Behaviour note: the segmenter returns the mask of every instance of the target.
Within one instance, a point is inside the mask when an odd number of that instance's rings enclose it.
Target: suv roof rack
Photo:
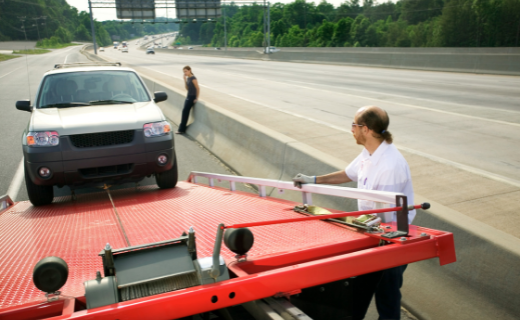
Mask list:
[[[121,66],[121,62],[87,62],[85,63],[76,63],[60,64],[56,64],[54,65],[54,69],[68,68],[76,67],[91,66]]]

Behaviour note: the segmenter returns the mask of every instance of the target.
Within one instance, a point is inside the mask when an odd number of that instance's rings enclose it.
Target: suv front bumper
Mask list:
[[[73,146],[68,136],[60,136],[60,144],[56,147],[42,147],[38,148],[23,146],[26,168],[31,179],[36,185],[78,186],[104,184],[116,184],[139,181],[148,176],[170,170],[173,166],[176,160],[172,133],[161,137],[145,138],[141,130],[136,130],[134,142],[126,144],[113,146],[86,148],[77,148]],[[43,178],[37,173],[42,166],[51,169],[51,175],[47,178]],[[157,158],[161,155],[166,155],[169,160],[164,164],[160,165]]]

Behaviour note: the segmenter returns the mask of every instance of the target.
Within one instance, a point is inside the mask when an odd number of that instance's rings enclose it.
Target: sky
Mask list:
[[[93,11],[94,18],[99,21],[110,20],[117,20],[115,8],[107,9],[109,8],[94,8]],[[88,11],[88,0],[66,0],[69,5],[76,7],[80,11]],[[167,16],[175,19],[175,9],[170,9],[166,13],[166,9],[156,9],[156,16]],[[345,0],[328,0],[326,1],[332,4],[336,7],[340,5]],[[273,3],[278,2],[285,3],[289,3],[295,0],[274,0],[270,2]],[[318,3],[322,0],[315,0],[314,3]],[[379,2],[387,2],[382,0]],[[392,0],[392,2],[396,2],[396,0]],[[312,2],[311,0],[307,1]]]

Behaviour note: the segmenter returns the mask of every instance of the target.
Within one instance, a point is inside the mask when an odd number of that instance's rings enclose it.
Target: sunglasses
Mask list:
[[[359,126],[357,127],[362,127],[367,125],[365,125],[357,124],[353,122],[352,123],[352,127]]]

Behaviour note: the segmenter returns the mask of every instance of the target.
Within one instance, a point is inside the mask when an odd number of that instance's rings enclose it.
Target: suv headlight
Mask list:
[[[26,141],[28,146],[45,147],[51,147],[59,145],[59,134],[55,131],[46,131],[42,132],[30,132],[27,134]]]
[[[166,121],[162,121],[160,122],[148,123],[143,126],[144,133],[145,137],[153,137],[162,136],[167,134],[171,131],[171,127],[169,123]]]

